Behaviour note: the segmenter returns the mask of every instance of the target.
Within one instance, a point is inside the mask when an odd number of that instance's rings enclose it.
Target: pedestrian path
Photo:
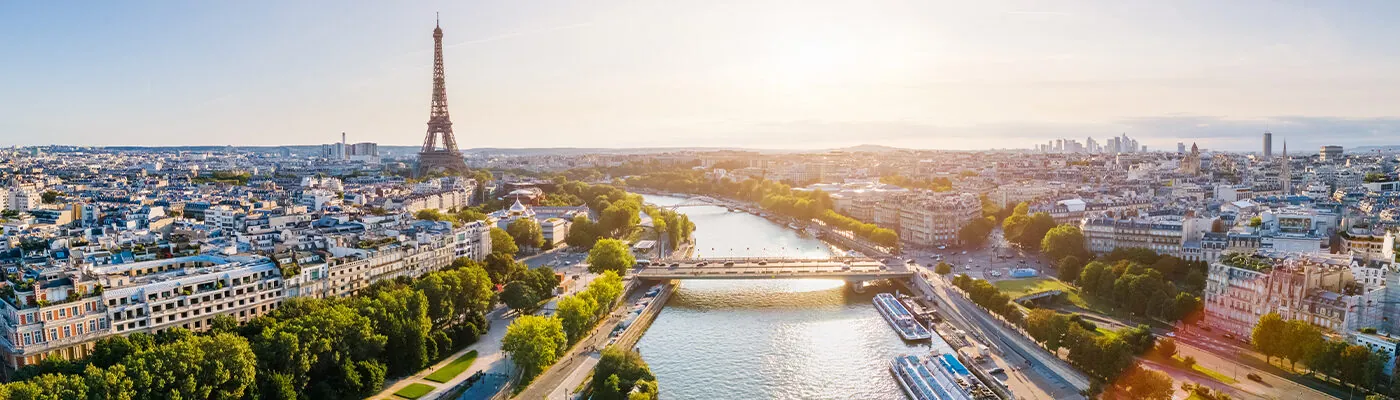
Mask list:
[[[405,398],[394,394],[413,385],[426,385],[433,388],[419,397],[418,399],[440,399],[458,385],[476,373],[509,375],[513,365],[501,350],[501,340],[508,326],[514,320],[514,314],[507,315],[505,308],[499,308],[488,315],[492,325],[487,333],[479,338],[477,342],[464,348],[433,365],[413,375],[395,381],[371,399],[400,400]],[[446,382],[440,383],[426,379],[427,376],[450,364],[454,360],[472,351],[477,351],[477,357],[470,367]]]

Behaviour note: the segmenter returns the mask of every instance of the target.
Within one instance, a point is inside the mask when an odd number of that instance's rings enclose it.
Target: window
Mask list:
[[[46,311],[44,315],[45,315],[44,320],[49,321],[54,319],[53,316],[53,312],[51,311]]]
[[[70,326],[64,326],[63,329],[63,336],[64,338],[71,337],[72,335],[72,327]]]
[[[32,334],[27,332],[23,334],[23,344],[26,345],[30,345],[32,342]]]
[[[91,331],[97,331],[97,321],[95,320],[89,320],[88,323],[88,330]]]

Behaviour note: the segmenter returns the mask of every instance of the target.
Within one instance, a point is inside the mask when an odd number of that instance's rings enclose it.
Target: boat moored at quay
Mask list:
[[[904,340],[928,340],[932,335],[930,330],[918,322],[903,304],[893,295],[889,293],[879,293],[872,300],[877,309],[882,316],[896,331]]]

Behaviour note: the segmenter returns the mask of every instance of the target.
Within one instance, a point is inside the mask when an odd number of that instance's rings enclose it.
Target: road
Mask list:
[[[953,320],[962,322],[966,332],[971,333],[1012,363],[1028,366],[1025,370],[1030,371],[1045,378],[1050,383],[1049,387],[1040,387],[1057,398],[1082,398],[1079,392],[1089,388],[1089,379],[1084,375],[1020,334],[1004,326],[1001,321],[994,318],[952,289],[950,284],[937,275],[931,274],[932,278],[928,280],[933,286],[935,296],[944,306],[939,310],[948,315],[956,315]]]
[[[573,389],[565,385],[569,382],[577,382],[572,379],[580,368],[590,368],[596,363],[599,351],[607,345],[612,331],[622,320],[631,305],[645,295],[646,290],[634,290],[585,338],[570,348],[556,363],[541,374],[523,391],[515,398],[529,399],[560,398],[558,396]]]

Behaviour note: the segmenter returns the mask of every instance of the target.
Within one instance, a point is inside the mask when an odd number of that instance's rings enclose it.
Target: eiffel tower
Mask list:
[[[443,61],[442,42],[443,34],[439,22],[433,32],[434,46],[433,89],[430,110],[430,117],[427,123],[427,132],[423,146],[419,154],[416,176],[422,176],[432,172],[460,173],[468,171],[464,160],[458,149],[453,133],[448,109]],[[441,136],[442,148],[437,148],[437,140]]]

